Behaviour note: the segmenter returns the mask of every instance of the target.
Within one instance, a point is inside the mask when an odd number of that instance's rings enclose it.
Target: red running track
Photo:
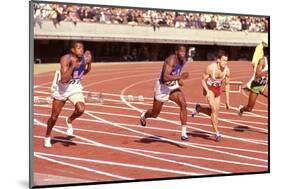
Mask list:
[[[52,132],[52,148],[48,149],[43,147],[43,139],[46,129],[46,122],[51,111],[51,104],[34,104],[34,184],[39,185],[66,184],[78,182],[97,182],[127,180],[210,175],[268,171],[268,100],[260,95],[252,113],[245,113],[244,117],[239,117],[235,109],[241,104],[247,104],[248,93],[230,93],[230,103],[233,109],[227,111],[224,106],[224,93],[222,97],[222,105],[220,111],[219,129],[223,136],[221,142],[214,142],[210,118],[202,114],[191,119],[190,113],[196,102],[206,103],[200,83],[201,75],[209,62],[195,62],[186,66],[183,71],[190,71],[190,78],[185,81],[184,90],[188,107],[188,133],[190,137],[188,142],[180,141],[179,107],[170,102],[166,103],[158,119],[148,119],[146,128],[139,126],[139,116],[141,111],[152,107],[152,102],[154,81],[159,78],[162,63],[147,63],[125,64],[105,64],[93,65],[93,70],[83,79],[84,91],[102,92],[105,100],[103,104],[93,103],[87,103],[84,115],[73,123],[75,131],[74,137],[68,137],[65,132],[66,128],[64,119],[72,113],[73,107],[70,103],[66,104]],[[34,80],[34,96],[46,98],[50,95],[50,87],[54,72],[49,72],[35,75]],[[229,62],[229,67],[231,71],[231,80],[246,82],[251,77],[252,69],[249,62]],[[144,102],[133,102],[124,100],[121,95],[145,96]]]

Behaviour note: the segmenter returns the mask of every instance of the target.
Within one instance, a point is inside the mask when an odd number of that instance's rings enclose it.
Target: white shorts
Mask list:
[[[52,96],[53,98],[58,100],[63,101],[69,100],[71,102],[75,105],[77,102],[81,102],[85,103],[83,92],[83,88],[80,82],[75,82],[72,84],[66,83],[62,83],[60,80],[57,85],[54,89]]]
[[[169,100],[170,93],[175,90],[178,89],[179,89],[179,85],[177,81],[173,83],[175,84],[171,86],[169,86],[164,84],[160,84],[160,82],[158,79],[155,83],[154,92],[154,96],[156,100],[161,102],[165,102]]]

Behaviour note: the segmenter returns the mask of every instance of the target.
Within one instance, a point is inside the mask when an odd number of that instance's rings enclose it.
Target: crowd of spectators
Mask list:
[[[72,21],[75,25],[79,22],[88,22],[110,24],[127,24],[133,26],[143,26],[148,25],[153,26],[154,30],[164,27],[186,28],[197,29],[222,30],[229,31],[237,31],[260,32],[268,32],[268,26],[269,22],[266,17],[245,16],[203,13],[170,11],[139,9],[117,8],[106,7],[86,6],[39,3],[34,5],[34,17],[35,23],[37,23],[41,26],[44,20],[52,20],[55,26],[57,27],[61,21]]]

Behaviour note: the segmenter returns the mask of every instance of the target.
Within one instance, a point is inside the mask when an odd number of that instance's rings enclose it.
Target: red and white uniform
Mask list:
[[[223,77],[221,78],[216,78],[215,75],[216,70],[217,66],[217,64],[215,64],[214,63],[213,70],[211,77],[208,78],[206,82],[208,89],[212,91],[214,93],[215,97],[219,97],[221,94],[221,88],[223,80],[225,79],[226,73],[228,69],[228,68],[226,65],[225,68],[223,72]],[[204,89],[204,94],[205,96],[206,92]]]

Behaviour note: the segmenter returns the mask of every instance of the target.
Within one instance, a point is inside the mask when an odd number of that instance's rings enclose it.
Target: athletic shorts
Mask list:
[[[164,102],[168,101],[169,99],[169,97],[171,93],[172,92],[178,89],[179,89],[179,85],[178,82],[175,82],[175,84],[171,86],[169,86],[164,84],[160,84],[160,82],[158,79],[155,83],[154,92],[154,97],[157,101]]]
[[[78,82],[70,84],[66,83],[63,83],[59,81],[57,87],[56,86],[52,95],[53,98],[61,101],[65,101],[69,100],[74,106],[77,102],[81,102],[85,103],[83,92],[83,88],[80,82]]]
[[[251,90],[253,93],[260,94],[263,92],[266,86],[267,85],[263,85],[258,83],[254,81],[252,81],[251,86]]]
[[[221,94],[221,86],[211,86],[207,85],[208,89],[214,93],[215,98],[220,96]],[[203,95],[206,96],[207,94],[206,90],[203,88]]]

